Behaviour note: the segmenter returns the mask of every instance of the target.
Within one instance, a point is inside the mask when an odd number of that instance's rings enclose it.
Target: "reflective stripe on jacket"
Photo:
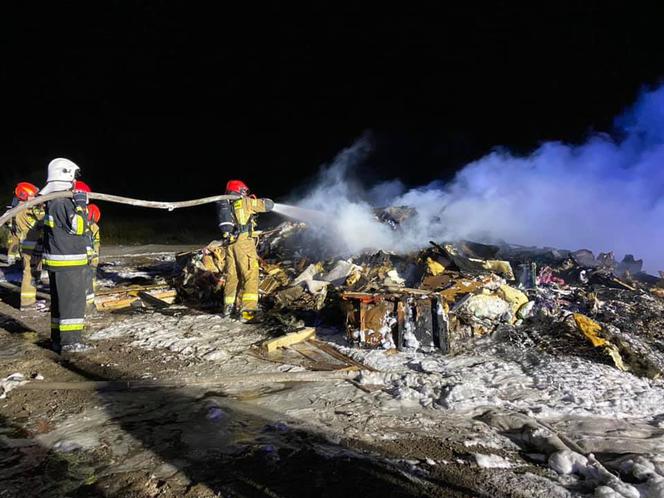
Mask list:
[[[16,230],[20,245],[21,252],[25,254],[38,255],[42,250],[43,225],[43,221],[45,214],[43,209],[39,206],[25,210],[16,216]]]
[[[45,268],[52,271],[65,270],[84,266],[88,264],[87,246],[90,239],[87,233],[88,226],[85,214],[82,209],[76,206],[71,199],[67,198],[50,200],[46,206],[43,262]]]
[[[254,215],[258,213],[264,213],[270,211],[273,204],[270,200],[268,204],[267,199],[258,199],[251,197],[244,196],[232,203],[233,212],[237,226],[237,233],[252,233],[255,225]]]

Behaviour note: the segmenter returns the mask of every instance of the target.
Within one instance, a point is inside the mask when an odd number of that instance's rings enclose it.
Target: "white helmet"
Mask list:
[[[68,182],[73,182],[80,172],[80,168],[73,162],[65,158],[56,158],[51,161],[48,166],[48,175],[47,182],[59,181]]]

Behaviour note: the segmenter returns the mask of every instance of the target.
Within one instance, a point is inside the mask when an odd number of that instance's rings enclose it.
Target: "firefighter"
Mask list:
[[[238,309],[241,313],[241,320],[246,323],[257,319],[258,301],[259,271],[258,257],[256,248],[255,215],[259,213],[269,212],[274,208],[274,202],[269,199],[257,199],[253,196],[249,197],[249,188],[240,180],[230,180],[226,185],[226,194],[235,194],[242,197],[234,201],[222,201],[219,205],[220,221],[219,225],[225,244],[225,261],[224,316],[232,316]]]
[[[99,262],[100,248],[100,229],[98,224],[101,215],[99,207],[95,204],[88,204],[87,210],[89,229],[89,236],[88,257],[90,262],[86,296],[86,309],[89,311],[94,311],[94,303],[96,284],[96,275]]]
[[[14,223],[20,246],[20,250],[23,266],[23,271],[20,296],[20,310],[26,310],[34,307],[36,303],[36,284],[39,280],[41,275],[41,259],[44,211],[42,206],[35,206],[17,214]],[[15,194],[20,203],[33,199],[37,194],[39,189],[31,183],[21,182],[16,187]]]
[[[10,219],[6,224],[7,236],[7,262],[9,266],[14,264],[20,256],[19,248],[20,244],[16,231],[14,219]],[[8,210],[12,209],[18,206],[20,200],[14,195],[10,204],[5,208]]]
[[[86,219],[88,223],[86,232],[87,240],[86,252],[88,257],[88,264],[89,264],[86,276],[86,314],[94,311],[94,292],[92,286],[92,264],[94,257],[94,235],[91,221],[90,210],[91,205],[89,203],[85,211]],[[91,193],[91,187],[85,182],[77,179],[74,183],[74,190],[87,193]],[[93,211],[99,208],[95,205],[94,205]],[[96,226],[96,230],[98,231],[98,226]]]
[[[46,203],[46,215],[45,219],[43,265],[48,270],[51,294],[51,340],[53,350],[59,353],[64,350],[75,351],[81,346],[85,319],[86,294],[88,270],[88,261],[87,248],[89,239],[86,209],[88,201],[87,193],[75,189],[75,179],[80,173],[80,168],[70,160],[63,158],[56,158],[49,163],[47,184],[40,193],[44,194],[53,192],[73,190],[73,197],[53,199]]]

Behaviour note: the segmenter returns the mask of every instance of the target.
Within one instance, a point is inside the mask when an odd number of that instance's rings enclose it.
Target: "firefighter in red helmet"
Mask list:
[[[41,265],[44,210],[42,206],[38,205],[18,213],[15,220],[16,233],[19,241],[20,252],[23,264],[23,272],[20,297],[20,309],[25,310],[34,307],[36,303],[36,284],[40,280],[42,264]],[[20,182],[15,189],[15,195],[21,204],[32,199],[38,194],[39,189],[33,184],[26,182]]]
[[[5,225],[8,230],[7,243],[7,261],[10,266],[14,264],[21,257],[20,246],[21,242],[19,234],[19,229],[16,224],[16,218],[13,218]],[[7,210],[12,209],[29,200],[35,196],[38,192],[37,187],[28,182],[19,182],[14,190],[14,195],[10,204],[6,206]]]
[[[86,304],[86,312],[93,312],[95,308],[94,303],[95,296],[97,271],[99,263],[100,247],[100,228],[98,224],[101,216],[100,208],[95,204],[90,203],[87,207],[88,225],[90,240],[90,244],[88,247],[89,269],[89,274],[87,283]]]
[[[230,180],[226,187],[226,193],[241,196],[236,201],[220,201],[219,208],[220,221],[219,226],[226,244],[225,249],[226,263],[224,297],[224,316],[230,316],[237,311],[241,311],[241,321],[246,322],[255,321],[258,308],[259,267],[256,245],[255,214],[269,212],[274,208],[274,202],[269,199],[258,199],[249,195],[249,189],[245,183],[240,180]]]
[[[91,188],[86,182],[80,180],[76,180],[74,183],[74,190],[88,193],[92,193]]]

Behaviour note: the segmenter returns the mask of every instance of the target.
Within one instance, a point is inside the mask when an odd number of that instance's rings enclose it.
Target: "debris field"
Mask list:
[[[2,358],[0,496],[93,496],[330,496],[345,492],[378,496],[390,488],[396,496],[549,496],[655,497],[664,495],[664,278],[642,272],[643,262],[630,255],[618,260],[610,253],[456,241],[423,241],[421,251],[405,255],[371,249],[355,255],[326,250],[325,237],[304,223],[289,221],[261,234],[260,246],[262,321],[248,325],[222,316],[224,251],[216,240],[204,248],[103,248],[96,307],[87,330],[88,350],[59,357],[47,350],[48,312],[19,312],[9,305],[20,270],[3,268],[0,350]],[[390,208],[375,212],[378,219],[398,231],[409,210]]]

